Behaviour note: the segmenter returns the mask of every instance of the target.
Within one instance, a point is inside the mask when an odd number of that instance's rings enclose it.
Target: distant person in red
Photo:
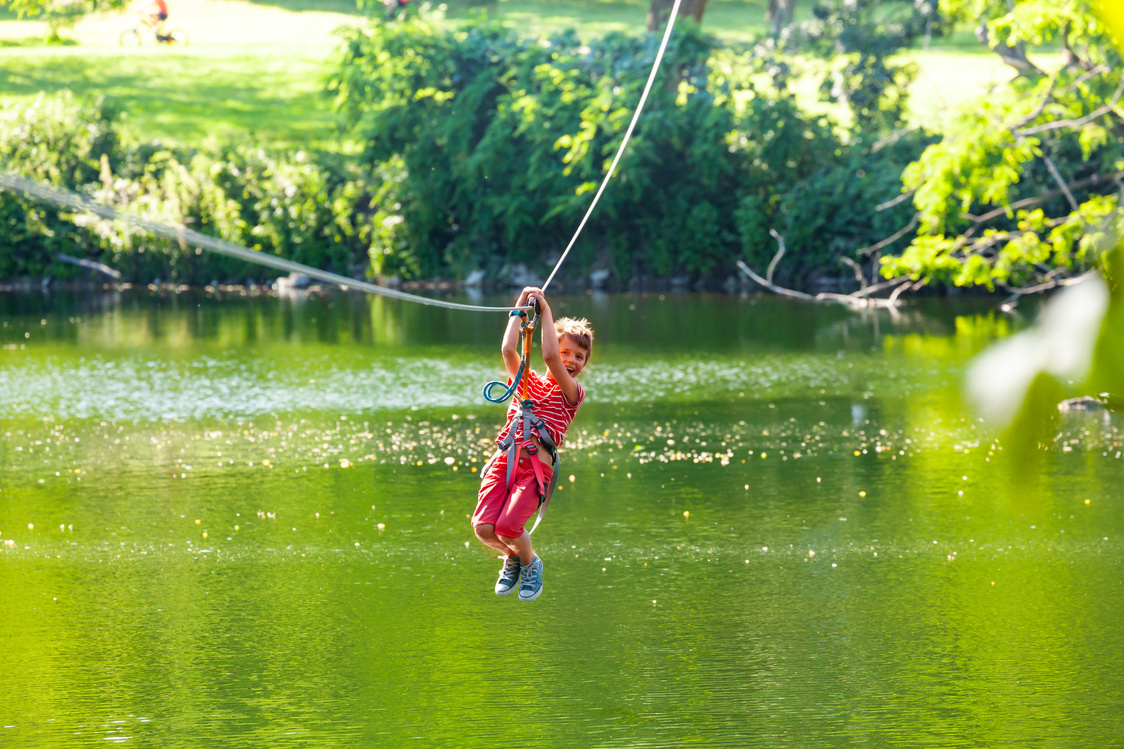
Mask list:
[[[386,8],[388,19],[393,19],[397,17],[406,10],[409,0],[384,0],[384,4]]]
[[[143,23],[151,28],[158,30],[161,24],[165,22],[168,18],[168,8],[165,0],[153,0],[152,2],[142,7],[140,11],[141,19]]]

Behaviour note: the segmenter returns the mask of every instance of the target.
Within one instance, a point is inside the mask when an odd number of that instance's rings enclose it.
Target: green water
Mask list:
[[[1017,462],[961,402],[962,373],[973,354],[1025,324],[980,302],[922,301],[895,317],[751,298],[658,295],[562,298],[556,307],[592,319],[599,338],[584,380],[590,396],[567,437],[561,488],[535,541],[545,564],[544,594],[530,605],[491,593],[499,562],[469,531],[478,475],[503,412],[478,396],[482,383],[499,375],[501,319],[350,296],[304,299],[140,294],[0,298],[0,747],[60,747],[130,743],[152,747],[417,746],[1039,747],[1124,746],[1124,593],[1121,422],[1098,415],[1066,417],[1054,450]]]

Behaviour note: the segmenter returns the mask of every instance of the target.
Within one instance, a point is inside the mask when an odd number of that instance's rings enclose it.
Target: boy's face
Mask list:
[[[571,337],[567,335],[562,335],[559,340],[559,346],[561,358],[564,365],[570,375],[575,377],[581,374],[588,358],[588,350],[581,346]]]

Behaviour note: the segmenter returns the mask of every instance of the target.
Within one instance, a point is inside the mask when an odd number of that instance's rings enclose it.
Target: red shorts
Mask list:
[[[537,511],[540,500],[540,486],[531,460],[538,461],[545,484],[549,484],[553,469],[537,458],[520,457],[513,473],[510,493],[507,484],[507,454],[500,454],[482,480],[477,507],[472,518],[472,525],[489,524],[495,526],[495,533],[506,538],[518,538],[523,534],[525,522]]]

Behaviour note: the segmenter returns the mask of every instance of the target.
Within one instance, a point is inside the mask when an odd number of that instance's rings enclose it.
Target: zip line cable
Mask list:
[[[509,313],[513,307],[496,307],[464,304],[412,294],[317,269],[264,252],[254,251],[224,240],[208,236],[187,228],[151,221],[132,214],[121,212],[73,192],[61,191],[15,175],[0,173],[0,186],[48,202],[92,213],[106,219],[122,221],[137,227],[193,246],[253,263],[307,276],[328,283],[405,301],[466,311],[497,312]]]
[[[466,311],[511,313],[514,308],[465,304],[426,297],[385,287],[311,267],[264,252],[254,251],[224,240],[208,236],[185,227],[152,221],[130,213],[122,212],[71,191],[60,190],[14,174],[0,172],[0,187],[46,202],[94,214],[106,219],[121,221],[157,235],[161,235],[192,246],[252,263],[292,273],[302,274],[323,282],[382,296],[426,305]],[[634,114],[615,156],[579,226],[542,287],[546,290],[575,244],[613,175],[641,114],[661,64],[682,0],[675,0],[651,71]]]
[[[657,74],[676,19],[681,0],[674,0],[664,34],[651,71],[637,107],[620,146],[602,182],[575,233],[549,276],[542,286],[544,293],[576,242],[612,176],[637,123]]]

